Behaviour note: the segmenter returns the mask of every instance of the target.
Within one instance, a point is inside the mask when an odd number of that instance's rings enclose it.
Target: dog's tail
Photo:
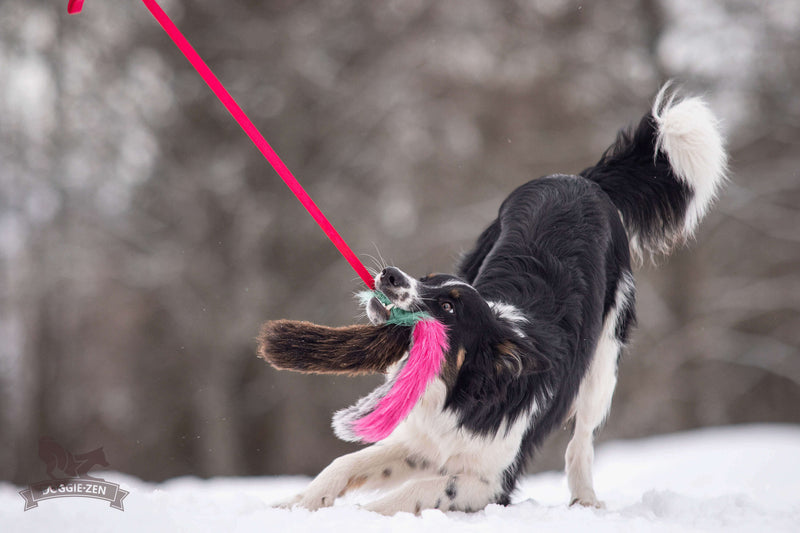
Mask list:
[[[698,98],[677,99],[674,94],[667,96],[668,84],[661,89],[655,100],[651,112],[644,116],[636,128],[620,131],[616,141],[605,153],[596,165],[583,171],[581,176],[596,182],[609,196],[621,214],[634,252],[663,253],[692,237],[697,226],[714,200],[725,179],[727,157],[716,119],[703,101]]]

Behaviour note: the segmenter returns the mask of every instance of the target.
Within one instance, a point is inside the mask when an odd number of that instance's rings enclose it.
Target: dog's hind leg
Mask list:
[[[406,447],[398,444],[384,444],[378,443],[364,449],[337,458],[316,477],[304,492],[284,502],[277,504],[275,507],[290,508],[296,505],[312,510],[332,506],[336,498],[342,496],[349,491],[358,488],[370,489],[390,487],[408,480],[410,476],[420,474],[409,461],[410,454]]]
[[[617,379],[617,363],[627,335],[627,330],[632,322],[634,289],[632,278],[628,275],[622,278],[616,297],[616,302],[606,316],[602,332],[589,367],[580,387],[573,409],[575,422],[573,435],[567,447],[565,459],[567,479],[571,494],[571,505],[576,504],[593,507],[602,507],[595,494],[592,475],[592,467],[594,455],[593,442],[594,432],[604,421],[609,411]]]

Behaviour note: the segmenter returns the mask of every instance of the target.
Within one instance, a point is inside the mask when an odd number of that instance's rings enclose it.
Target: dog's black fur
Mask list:
[[[452,346],[464,348],[467,355],[454,384],[448,391],[446,407],[457,412],[462,425],[478,435],[495,433],[503,420],[512,422],[535,402],[544,406],[527,432],[517,457],[504,473],[503,493],[498,500],[507,504],[527,454],[566,419],[596,347],[604,319],[613,305],[622,274],[632,273],[626,233],[615,206],[597,183],[578,176],[553,176],[529,182],[515,190],[503,204],[497,220],[481,235],[474,250],[464,257],[457,277],[473,287],[475,292],[453,285],[437,289],[446,276],[438,275],[419,280],[423,308],[447,324]],[[515,325],[522,337],[484,302],[488,301],[513,305],[526,319]],[[622,345],[635,321],[633,300],[628,299],[616,332]],[[510,369],[496,363],[511,356],[518,360],[518,368]],[[440,303],[446,301],[455,307],[455,313],[442,312]],[[652,154],[652,143],[643,143],[638,149]],[[676,196],[676,203],[685,201],[683,196]],[[653,130],[648,120],[644,127]],[[459,296],[451,294],[454,286]],[[505,345],[505,353],[497,349]]]
[[[552,175],[522,184],[503,202],[496,220],[482,233],[473,249],[463,257],[456,275],[434,274],[415,280],[392,266],[376,276],[376,286],[396,305],[407,310],[425,310],[446,325],[450,348],[441,378],[447,390],[440,406],[431,399],[409,415],[408,430],[399,428],[386,441],[386,447],[398,446],[443,472],[487,482],[486,497],[452,503],[461,510],[493,502],[507,504],[529,454],[557,427],[574,416],[580,440],[566,459],[574,503],[598,505],[591,484],[591,434],[605,416],[616,379],[616,361],[636,321],[630,251],[663,251],[689,237],[697,220],[686,222],[691,213],[703,214],[724,174],[724,151],[711,116],[698,100],[660,106],[661,96],[652,113],[646,115],[634,129],[622,132],[596,165],[576,175]],[[436,442],[454,437],[453,431],[462,432],[465,450],[485,441],[487,455],[513,437],[516,451],[498,471],[482,466],[479,455],[467,466],[453,459],[453,447],[438,449]],[[413,508],[402,492],[374,507],[382,513],[435,506],[419,496]],[[334,482],[336,461],[313,482],[309,494]],[[371,320],[378,325],[385,319],[385,309],[374,299],[368,309]],[[371,474],[360,468],[356,452],[350,474],[367,480]],[[320,505],[301,495],[296,501],[311,508]],[[413,421],[416,410],[427,410],[422,423]],[[455,475],[441,482],[448,489],[456,487]],[[598,388],[607,389],[598,395],[600,405],[592,405],[591,398]],[[469,481],[470,495],[479,493],[480,483]],[[601,357],[614,367],[603,371]],[[456,428],[449,429],[449,417],[455,417]],[[422,494],[421,485],[407,494]],[[522,427],[517,435],[509,428]]]

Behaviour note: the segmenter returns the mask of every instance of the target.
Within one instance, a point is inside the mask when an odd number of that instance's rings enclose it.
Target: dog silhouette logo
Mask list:
[[[112,508],[124,511],[122,500],[129,494],[118,485],[90,475],[89,471],[94,467],[110,467],[102,447],[80,454],[73,454],[52,438],[45,436],[40,438],[38,446],[39,457],[44,464],[46,473],[50,479],[32,484],[18,493],[25,499],[25,511],[38,507],[38,501],[63,497],[84,497],[104,500],[109,502]]]
[[[45,463],[47,475],[52,479],[60,479],[54,475],[54,470],[58,470],[69,478],[81,478],[95,480],[102,480],[87,474],[94,466],[109,467],[102,447],[79,455],[73,455],[53,439],[49,437],[42,437],[39,442],[39,457]]]

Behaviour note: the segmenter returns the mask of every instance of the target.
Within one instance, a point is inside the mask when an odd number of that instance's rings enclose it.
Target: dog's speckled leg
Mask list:
[[[383,444],[379,443],[359,451],[337,458],[316,477],[304,492],[284,502],[279,503],[275,507],[290,508],[296,505],[312,510],[332,506],[335,499],[356,488],[382,488],[399,484],[418,472],[407,464],[408,449],[398,444]]]

